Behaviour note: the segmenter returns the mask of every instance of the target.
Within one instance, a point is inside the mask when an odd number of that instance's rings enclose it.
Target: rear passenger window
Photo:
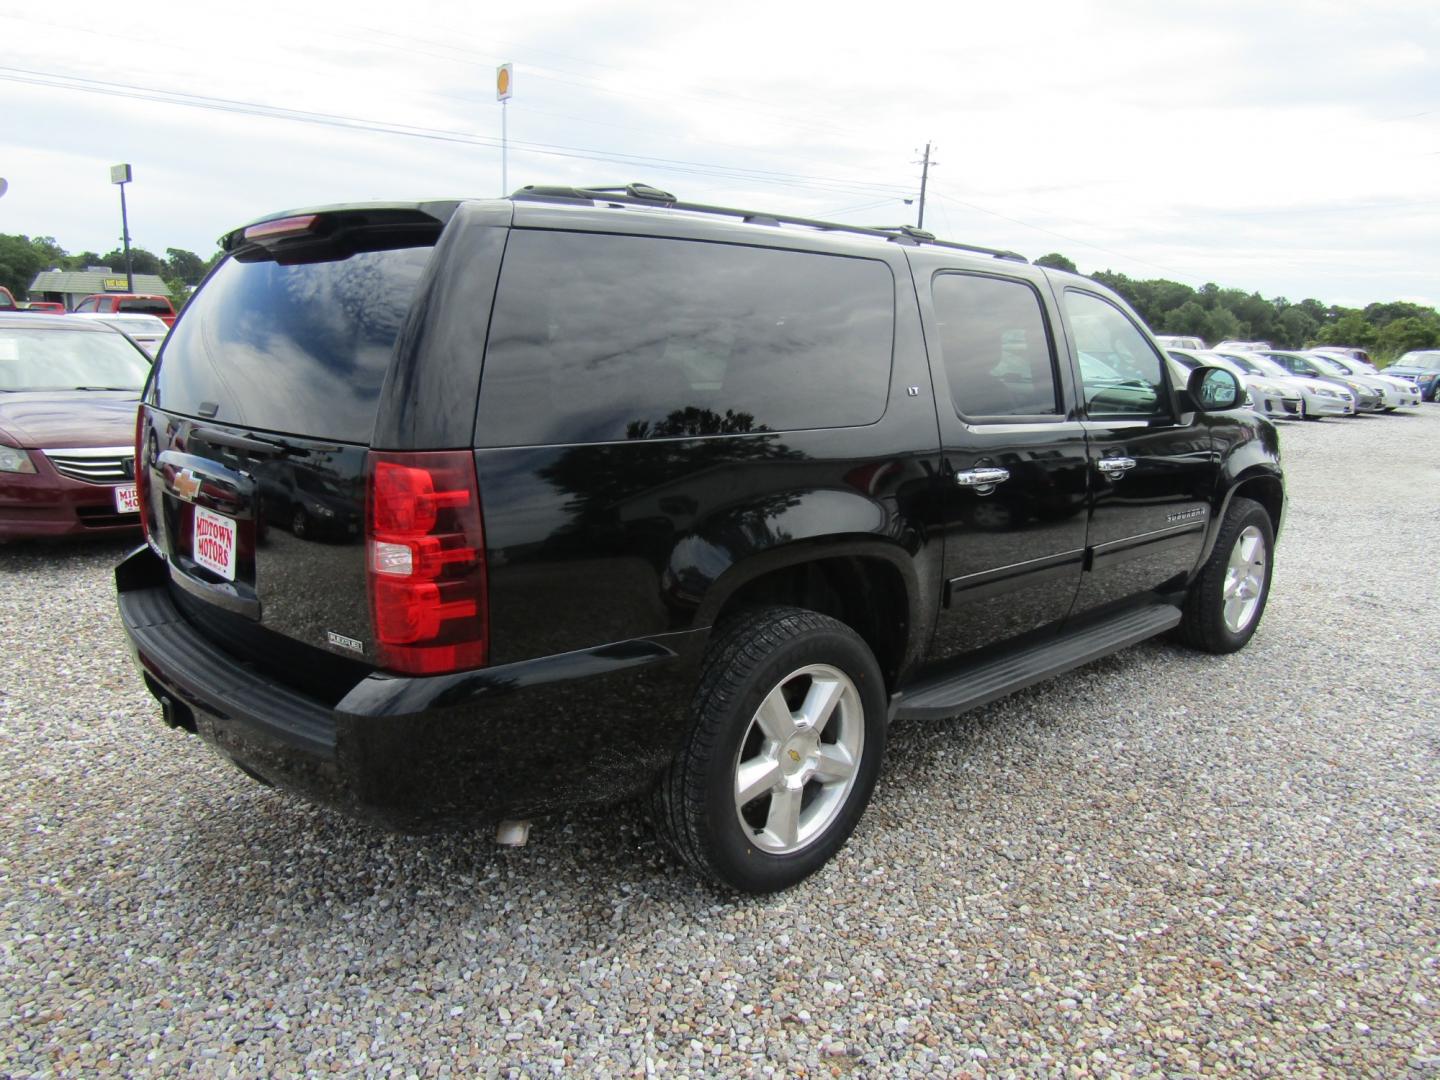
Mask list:
[[[510,237],[500,278],[482,377],[476,442],[483,446],[532,445],[699,436],[869,424],[885,410],[890,375],[894,316],[894,278],[883,262],[812,253],[683,240],[516,230]]]
[[[933,279],[932,294],[939,327],[940,349],[956,413],[965,416],[1041,416],[1060,413],[1052,345],[1039,296],[1031,286],[1022,282],[956,273],[940,273]]]

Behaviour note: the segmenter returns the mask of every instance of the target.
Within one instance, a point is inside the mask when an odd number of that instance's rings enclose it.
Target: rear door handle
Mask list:
[[[1098,467],[1112,479],[1117,479],[1121,477],[1129,470],[1134,468],[1137,463],[1134,458],[1121,456],[1103,458],[1098,461]]]
[[[1008,469],[997,467],[982,467],[956,472],[955,479],[957,484],[975,490],[976,494],[985,495],[993,491],[996,485],[1009,479],[1010,475]]]

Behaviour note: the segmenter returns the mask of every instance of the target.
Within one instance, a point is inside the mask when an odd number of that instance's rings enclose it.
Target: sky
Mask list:
[[[158,253],[175,246],[209,256],[223,232],[284,209],[339,202],[497,194],[528,184],[614,185],[641,180],[688,200],[868,224],[916,223],[924,146],[932,147],[924,226],[945,238],[1073,259],[1083,273],[1101,270],[1350,306],[1401,299],[1440,307],[1440,5],[1431,0],[1161,3],[1120,0],[921,4],[737,2],[703,6],[557,0],[538,6],[435,2],[192,3],[141,10],[75,0],[58,9],[0,1],[0,232],[53,236],[67,251],[107,251],[119,245],[119,202],[109,166],[128,161],[135,172],[127,191],[132,243]],[[503,108],[495,99],[495,68],[514,64],[514,97]]]

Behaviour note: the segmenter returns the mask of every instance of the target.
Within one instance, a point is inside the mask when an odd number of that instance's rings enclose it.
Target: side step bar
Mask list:
[[[1106,619],[1062,632],[1058,637],[1023,647],[1019,650],[956,668],[910,687],[898,694],[892,703],[892,719],[942,719],[952,717],[1166,631],[1181,622],[1181,609],[1169,604],[1157,603],[1136,609],[1130,609]]]

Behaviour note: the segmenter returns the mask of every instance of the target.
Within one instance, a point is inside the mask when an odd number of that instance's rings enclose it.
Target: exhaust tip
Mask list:
[[[527,843],[531,824],[530,820],[505,820],[498,824],[496,832],[496,843],[501,846],[512,847],[521,847]]]

